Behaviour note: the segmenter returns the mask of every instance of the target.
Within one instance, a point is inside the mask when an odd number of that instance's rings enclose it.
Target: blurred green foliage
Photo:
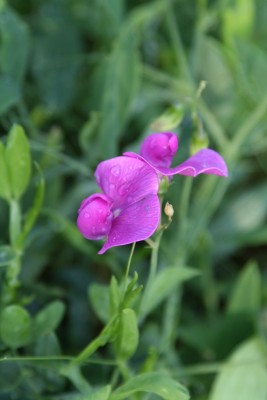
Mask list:
[[[1,281],[0,348],[0,399],[77,400],[157,399],[188,400],[187,386],[193,400],[265,400],[267,395],[266,379],[267,301],[267,224],[267,79],[267,2],[260,0],[0,0],[0,275]],[[194,181],[187,177],[175,177],[165,198],[174,206],[173,222],[163,235],[160,251],[158,274],[141,299],[141,284],[146,285],[150,252],[144,243],[138,244],[134,253],[131,271],[138,271],[138,287],[135,275],[129,282],[125,293],[118,283],[122,281],[130,250],[128,246],[113,249],[98,257],[99,243],[84,240],[76,228],[77,210],[82,199],[97,190],[93,172],[98,162],[127,150],[137,150],[142,137],[155,130],[170,129],[177,131],[180,143],[178,160],[184,160],[192,149],[207,143],[225,157],[229,170],[229,179],[201,176]],[[70,356],[81,354],[91,340],[99,351],[83,366],[82,375],[78,367],[65,368]],[[200,81],[208,82],[200,96]]]

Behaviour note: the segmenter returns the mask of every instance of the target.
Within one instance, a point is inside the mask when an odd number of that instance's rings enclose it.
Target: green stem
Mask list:
[[[124,281],[123,285],[122,298],[122,301],[124,297],[127,289],[127,286],[129,274],[131,264],[134,251],[136,243],[134,242],[132,245],[131,251],[130,254],[127,265],[125,273]]]
[[[108,342],[111,337],[111,333],[114,325],[117,321],[118,315],[116,314],[108,323],[101,332],[98,337],[97,337],[91,342],[87,345],[85,349],[72,360],[71,365],[80,365],[87,361],[90,356],[99,348],[103,346]]]
[[[254,365],[255,366],[260,364],[260,360],[254,360],[256,361],[251,360],[253,361],[243,362],[245,361],[239,362],[229,362],[215,363],[203,364],[195,365],[187,367],[183,367],[183,370],[180,371],[178,375],[179,377],[183,376],[198,375],[209,374],[213,374],[218,373],[222,371],[226,368],[228,369],[233,368],[241,368],[245,366],[251,366],[252,369]]]
[[[14,249],[18,249],[18,238],[20,237],[21,231],[21,213],[20,206],[19,202],[15,199],[10,200],[10,214],[9,229],[9,233],[11,245]]]
[[[162,229],[157,235],[152,248],[151,255],[150,269],[148,279],[145,288],[142,298],[140,306],[140,312],[142,315],[142,311],[141,311],[143,307],[146,302],[147,296],[150,289],[150,287],[156,276],[157,270],[158,258],[158,254],[160,242],[163,231]]]
[[[3,288],[3,296],[2,300],[4,304],[8,304],[13,302],[16,295],[16,290],[19,286],[19,281],[18,277],[20,273],[21,267],[21,249],[19,245],[19,239],[21,232],[21,213],[19,201],[15,199],[11,199],[9,203],[10,216],[9,225],[9,231],[10,243],[12,248],[17,254],[16,258],[10,263],[7,269],[6,274],[6,283]]]
[[[167,300],[166,303],[163,315],[162,331],[160,347],[160,352],[164,354],[168,358],[169,358],[171,350],[173,346],[173,343],[175,339],[175,334],[177,330],[179,310],[180,310],[180,306],[181,294],[182,288],[179,288],[170,295]]]
[[[179,206],[178,214],[179,224],[178,237],[178,241],[180,249],[179,254],[179,262],[183,262],[184,261],[187,245],[187,238],[188,216],[188,211],[193,183],[193,179],[190,177],[185,177]]]

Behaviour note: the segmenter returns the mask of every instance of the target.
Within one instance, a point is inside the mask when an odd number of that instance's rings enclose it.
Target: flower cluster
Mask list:
[[[198,152],[181,164],[173,168],[169,167],[178,149],[178,139],[176,135],[169,132],[152,134],[145,139],[141,145],[140,154],[129,152],[123,154],[123,156],[113,158],[100,163],[95,172],[96,181],[103,193],[94,194],[83,200],[79,209],[77,224],[80,231],[84,237],[91,240],[107,239],[99,253],[102,254],[111,247],[123,245],[147,239],[154,233],[158,226],[160,218],[160,204],[158,196],[159,182],[162,176],[172,176],[176,174],[187,175],[195,177],[200,173],[227,176],[227,167],[222,157],[212,149],[203,149]]]

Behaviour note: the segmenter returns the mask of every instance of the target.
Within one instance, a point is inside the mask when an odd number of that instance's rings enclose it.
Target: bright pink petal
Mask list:
[[[77,224],[78,228],[84,237],[88,239],[95,240],[101,239],[105,238],[108,234],[110,230],[113,217],[111,210],[112,203],[105,195],[101,194],[95,194],[82,201],[78,214]]]
[[[170,167],[173,158],[177,151],[178,147],[178,139],[176,135],[170,132],[165,132],[163,133],[158,133],[152,134],[145,138],[141,146],[140,155],[155,167]]]
[[[112,199],[114,204],[113,209],[117,209],[124,208],[131,204],[136,202],[150,194],[157,194],[159,184],[157,175],[153,169],[146,163],[139,159],[121,156],[100,163],[96,169],[95,176],[98,184],[102,190],[108,197]]]
[[[184,175],[192,176],[194,177],[201,173],[206,174],[210,174],[222,176],[228,176],[228,170],[225,162],[223,158],[216,152],[210,149],[202,149],[191,157],[181,164],[173,168],[163,167],[156,167],[147,160],[137,154],[132,152],[128,152],[124,153],[125,156],[132,157],[142,160],[146,162],[159,173],[163,175],[170,176],[177,174]]]
[[[149,237],[154,233],[158,226],[160,218],[160,203],[157,195],[152,194],[122,210],[118,217],[113,220],[112,226],[108,236],[108,239],[98,254],[103,254],[108,249],[115,246],[120,246],[147,239]]]

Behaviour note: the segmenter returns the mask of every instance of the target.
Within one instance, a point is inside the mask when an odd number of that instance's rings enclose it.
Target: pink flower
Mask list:
[[[143,161],[137,158],[121,156],[100,163],[96,170],[95,175],[97,182],[104,193],[94,194],[82,201],[78,214],[77,224],[80,231],[87,239],[95,240],[100,239],[107,239],[99,253],[102,254],[111,247],[123,245],[147,239],[153,234],[158,225],[160,217],[160,203],[157,195],[159,184],[157,175],[153,168]]]
[[[78,214],[77,226],[85,238],[92,240],[107,239],[99,253],[103,254],[109,248],[144,240],[151,236],[157,228],[160,218],[160,203],[157,195],[159,187],[159,175],[171,176],[177,174],[195,176],[201,173],[228,176],[227,167],[222,157],[214,151],[209,149],[203,149],[178,166],[169,168],[178,148],[178,139],[176,135],[168,132],[149,135],[144,141],[139,154],[128,152],[121,156],[99,163],[95,173],[96,180],[103,193],[94,194],[82,201]]]
[[[167,176],[171,176],[176,174],[193,176],[194,177],[201,173],[206,174],[210,174],[222,176],[228,176],[228,171],[224,160],[218,153],[210,149],[202,149],[181,164],[173,168],[170,168],[172,160],[178,149],[178,139],[175,134],[168,132],[158,133],[149,135],[143,142],[140,151],[140,155],[132,152],[128,152],[124,153],[125,156],[134,157],[145,162],[153,168],[159,174]]]

